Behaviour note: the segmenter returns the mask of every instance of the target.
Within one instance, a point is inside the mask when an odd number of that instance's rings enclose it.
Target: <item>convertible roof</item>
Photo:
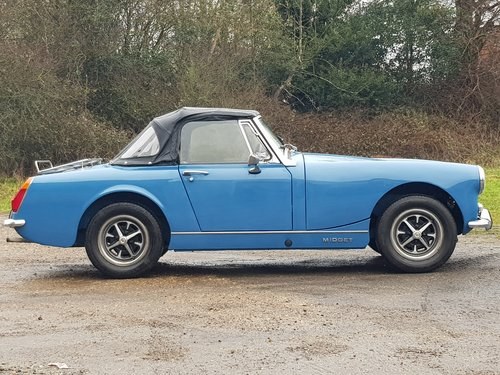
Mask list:
[[[172,164],[178,162],[180,142],[180,131],[185,123],[193,121],[216,120],[225,120],[237,118],[253,118],[260,115],[257,111],[236,109],[216,108],[183,107],[177,110],[155,118],[149,124],[154,129],[159,141],[160,149],[159,153],[150,162],[153,164]]]
[[[188,122],[193,117],[216,117],[220,116],[225,117],[252,118],[259,115],[258,111],[236,109],[216,108],[186,107],[184,107],[153,119],[152,123],[154,122],[160,127],[166,130],[175,126],[179,121]]]

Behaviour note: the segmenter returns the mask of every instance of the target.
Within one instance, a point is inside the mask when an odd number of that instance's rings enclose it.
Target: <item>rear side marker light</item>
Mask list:
[[[31,183],[33,178],[29,177],[23,184],[20,189],[14,197],[11,202],[11,206],[12,212],[17,212],[19,209],[23,201],[27,191]]]

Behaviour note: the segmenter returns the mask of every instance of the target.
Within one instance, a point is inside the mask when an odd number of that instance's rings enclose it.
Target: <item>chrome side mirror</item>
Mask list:
[[[251,166],[259,164],[260,160],[260,158],[255,154],[251,154],[249,157],[248,161],[248,165]]]
[[[260,159],[257,155],[253,154],[252,153],[249,157],[248,162],[249,170],[248,170],[250,174],[258,174],[262,171],[261,170],[258,165],[260,161]]]

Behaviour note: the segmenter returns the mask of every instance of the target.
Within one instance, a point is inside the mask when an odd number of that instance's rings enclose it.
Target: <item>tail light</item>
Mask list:
[[[31,183],[33,178],[29,177],[23,184],[20,189],[14,197],[11,202],[11,208],[13,212],[17,212],[19,209],[22,203],[28,189]]]

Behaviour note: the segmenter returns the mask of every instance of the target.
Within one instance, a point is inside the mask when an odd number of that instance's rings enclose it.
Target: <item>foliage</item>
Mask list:
[[[500,220],[500,168],[496,167],[497,168],[487,168],[485,172],[486,174],[486,185],[485,190],[480,197],[480,201],[482,202],[485,207],[489,209],[493,219],[495,227]]]
[[[316,0],[277,0],[278,6],[294,44],[296,67],[282,87],[287,92],[285,96],[297,109],[306,110],[342,109],[356,107],[382,109],[395,106],[420,104],[429,90],[457,72],[458,49],[453,40],[453,10],[437,0],[403,0],[397,1],[383,0],[367,2]]]
[[[441,115],[428,114],[408,109],[395,112],[370,115],[362,111],[337,114],[333,113],[315,114],[294,114],[280,113],[276,110],[267,108],[261,112],[279,135],[296,145],[303,151],[377,157],[396,157],[428,159],[478,164],[485,166],[500,165],[500,130],[481,131],[482,123],[472,118],[468,119],[465,124],[461,120],[451,119]]]
[[[0,57],[0,79],[2,83],[0,87],[0,129],[0,145],[1,169],[3,173],[15,172],[21,175],[31,174],[34,159],[69,160],[92,156],[98,151],[105,157],[109,157],[116,153],[128,136],[94,120],[91,114],[83,108],[84,99],[80,88],[56,77],[50,69],[50,59],[43,59],[43,51],[20,50],[8,45],[0,46],[4,52]],[[24,56],[23,60],[16,59],[19,54]]]
[[[0,213],[5,213],[10,211],[11,207],[11,200],[14,196],[20,187],[22,183],[19,179],[13,178],[0,178]]]
[[[214,0],[90,0],[0,1],[0,159],[0,174],[29,174],[34,158],[49,158],[60,163],[84,156],[110,156],[153,117],[183,105],[240,107],[261,109],[273,108],[283,116],[278,122],[296,115],[292,111],[309,113],[348,112],[382,116],[389,111],[397,113],[408,110],[417,116],[411,122],[406,118],[399,126],[416,127],[421,113],[438,118],[444,113],[457,128],[445,133],[452,138],[461,133],[462,122],[471,120],[482,137],[495,137],[500,126],[500,61],[499,2],[489,0],[458,0],[451,2],[436,0]],[[279,101],[289,104],[288,111],[276,106]],[[363,153],[366,147],[360,143],[354,153]],[[401,134],[411,133],[415,129],[400,129]],[[332,131],[331,125],[324,123],[326,131]]]

